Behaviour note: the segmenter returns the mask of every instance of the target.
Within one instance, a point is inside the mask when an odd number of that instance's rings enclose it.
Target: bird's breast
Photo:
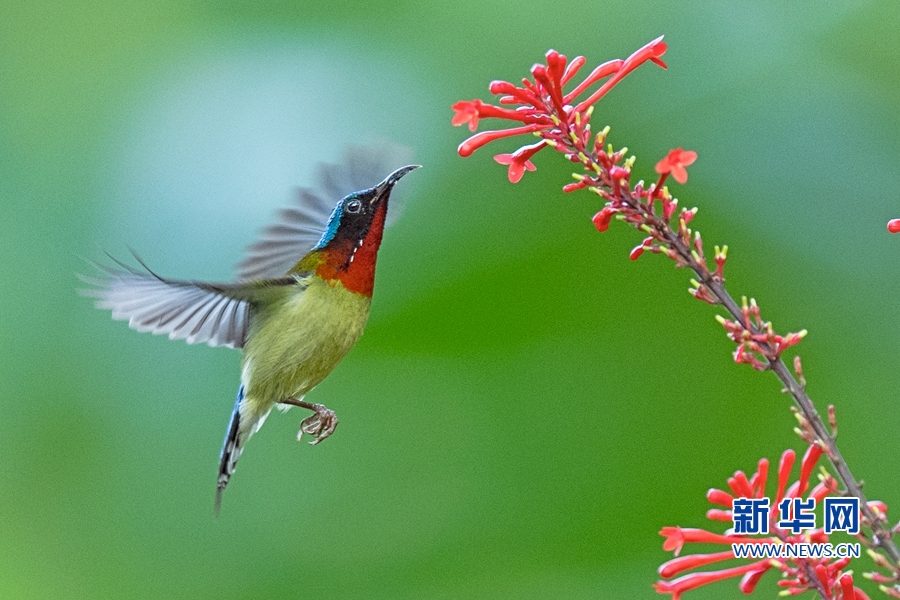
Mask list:
[[[370,297],[349,291],[338,281],[326,281],[317,276],[311,276],[307,287],[287,295],[272,305],[262,309],[252,317],[250,335],[245,347],[243,379],[248,395],[263,403],[276,402],[289,397],[301,397],[324,379],[345,356],[361,336],[367,320],[371,301]]]

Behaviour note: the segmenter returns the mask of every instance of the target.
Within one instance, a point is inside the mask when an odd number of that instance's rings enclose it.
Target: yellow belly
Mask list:
[[[257,421],[264,418],[275,404],[286,398],[300,399],[323,380],[340,362],[362,335],[368,316],[371,298],[348,291],[340,282],[329,283],[317,276],[312,276],[305,290],[298,289],[252,316],[250,334],[244,348],[242,379],[245,391],[244,404],[241,408],[241,428],[246,435],[256,429]]]

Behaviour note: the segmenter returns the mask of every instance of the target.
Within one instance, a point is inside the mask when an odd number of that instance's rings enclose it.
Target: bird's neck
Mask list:
[[[382,239],[387,207],[387,202],[383,201],[378,208],[370,227],[362,241],[340,236],[340,232],[323,248],[308,255],[301,263],[323,279],[330,283],[339,282],[349,291],[369,297],[373,294],[376,259]]]

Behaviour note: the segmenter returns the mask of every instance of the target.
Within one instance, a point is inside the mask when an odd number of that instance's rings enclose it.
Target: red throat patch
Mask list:
[[[316,269],[316,274],[327,281],[340,281],[347,290],[364,296],[371,297],[373,292],[376,260],[378,250],[382,240],[388,201],[383,201],[379,206],[366,236],[358,246],[351,240],[321,252],[321,262]]]

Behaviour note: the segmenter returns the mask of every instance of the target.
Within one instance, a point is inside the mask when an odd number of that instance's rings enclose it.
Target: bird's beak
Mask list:
[[[378,202],[387,195],[392,188],[403,176],[412,171],[421,167],[421,165],[409,165],[398,169],[393,172],[374,188],[375,194],[371,202],[372,206]]]

